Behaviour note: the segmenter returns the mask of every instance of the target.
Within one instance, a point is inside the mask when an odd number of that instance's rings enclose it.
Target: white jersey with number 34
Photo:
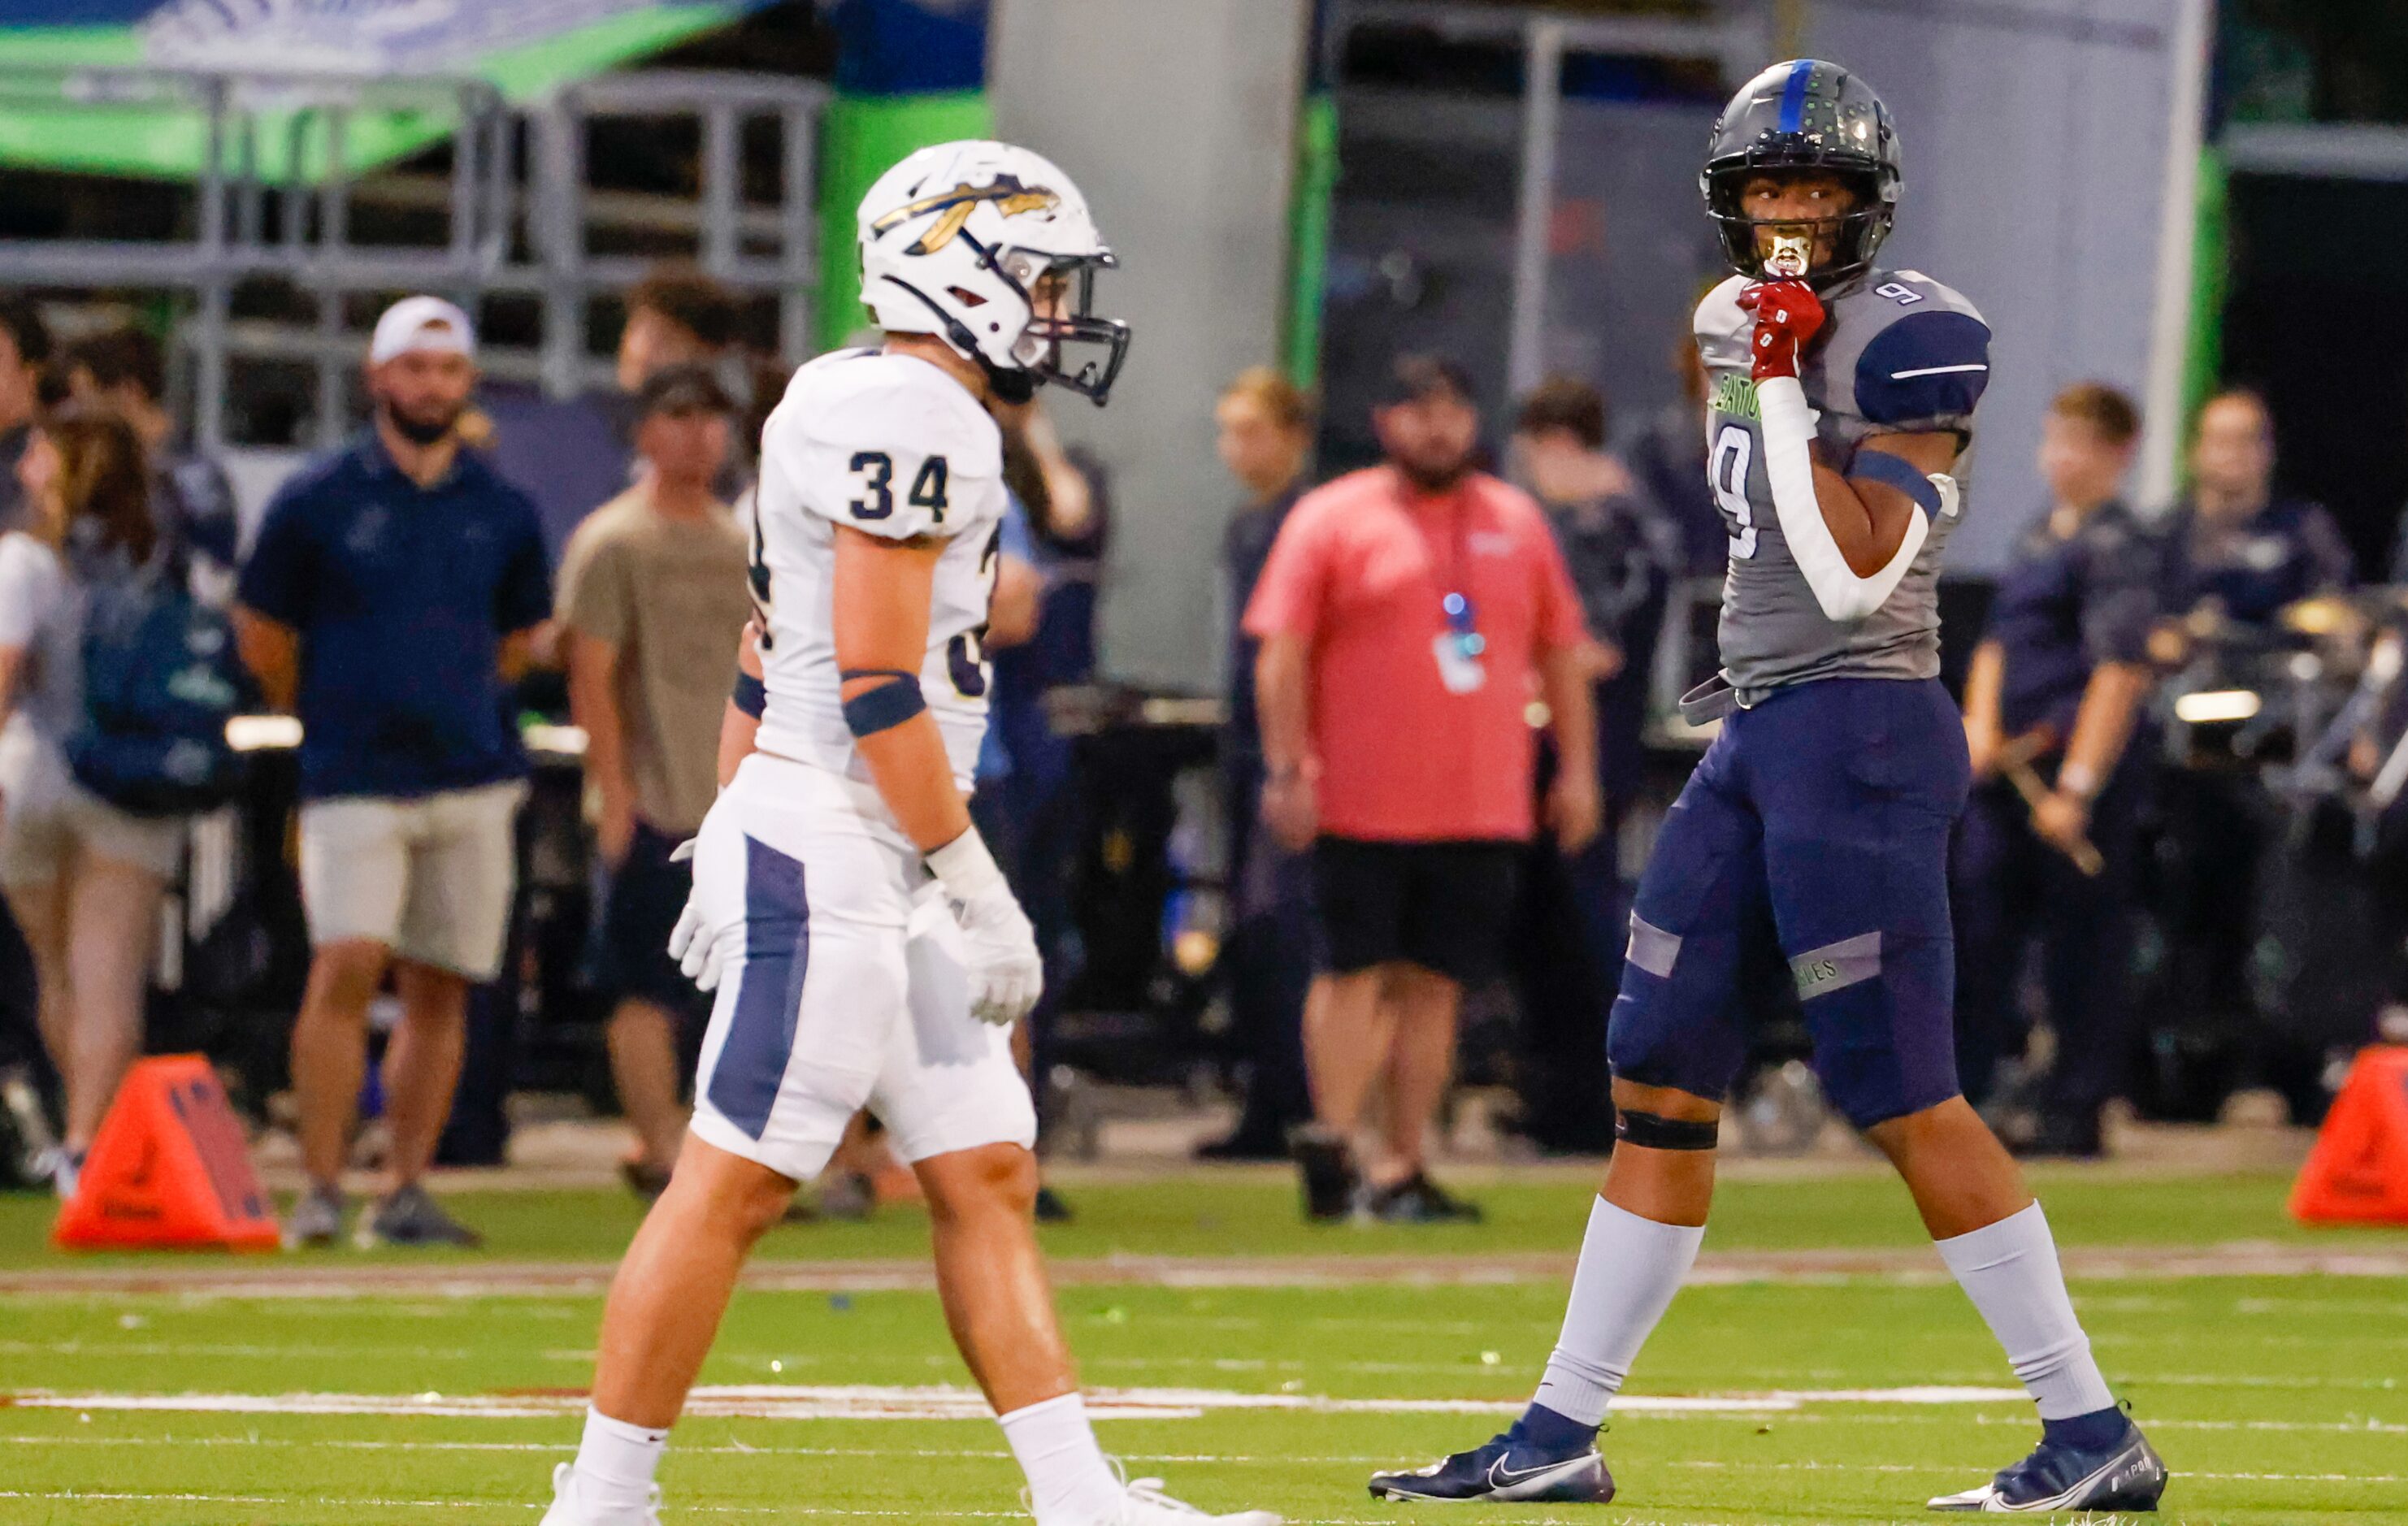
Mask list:
[[[970,788],[986,722],[988,671],[980,641],[986,623],[1006,498],[998,426],[975,397],[942,368],[918,358],[859,349],[830,353],[799,369],[765,427],[752,526],[752,588],[760,611],[767,706],[756,744],[764,750],[865,781],[867,777],[844,720],[831,615],[837,527],[894,540],[930,539],[944,542],[936,575],[928,640],[918,676],[927,707],[939,722],[958,784]]]

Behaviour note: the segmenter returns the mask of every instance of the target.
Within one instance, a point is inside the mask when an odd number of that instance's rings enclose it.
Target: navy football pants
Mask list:
[[[1761,941],[1773,939],[1797,988],[1813,1046],[1813,1062],[1832,1104],[1859,1129],[1928,1107],[1958,1093],[1952,1037],[1954,963],[1947,877],[1949,831],[1965,802],[1971,773],[1959,713],[1938,680],[1825,679],[1787,688],[1728,718],[1666,820],[1635,898],[1628,954],[1609,1030],[1609,1056],[1616,1077],[1720,1100],[1738,1077],[1748,1052],[1741,966],[1760,964]]]

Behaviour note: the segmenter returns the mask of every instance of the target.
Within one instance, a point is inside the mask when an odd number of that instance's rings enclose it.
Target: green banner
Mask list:
[[[823,122],[820,186],[820,279],[813,334],[821,349],[835,349],[871,321],[861,301],[855,219],[859,202],[881,174],[916,149],[951,140],[991,137],[993,130],[988,102],[981,92],[894,96],[839,95],[832,101]]]
[[[60,74],[82,67],[141,67],[145,63],[141,36],[132,28],[0,28],[0,165],[172,179],[197,178],[207,152],[207,117],[196,107],[97,105],[64,97],[56,86]],[[742,7],[715,0],[691,0],[624,13],[537,42],[495,51],[468,71],[521,103],[657,51],[734,19]],[[380,167],[447,138],[457,125],[447,109],[356,112],[346,124],[346,163],[353,174]],[[258,174],[272,182],[294,178],[292,108],[262,108]],[[314,179],[324,172],[325,138],[322,121],[300,134],[300,178]]]
[[[1309,94],[1303,102],[1297,137],[1296,172],[1290,212],[1289,291],[1283,349],[1286,372],[1298,386],[1309,388],[1318,385],[1325,295],[1334,196],[1339,166],[1338,116],[1334,97],[1326,92]]]

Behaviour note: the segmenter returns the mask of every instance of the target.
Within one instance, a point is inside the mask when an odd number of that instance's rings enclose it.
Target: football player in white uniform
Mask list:
[[[1035,1113],[1007,1037],[1039,995],[1042,974],[1030,926],[970,820],[965,802],[985,723],[986,668],[980,649],[1006,499],[993,402],[1026,398],[1041,380],[1104,401],[1126,349],[1125,326],[1089,315],[1095,271],[1113,264],[1078,190],[1057,167],[1024,149],[963,141],[916,151],[878,180],[858,212],[865,296],[885,335],[882,347],[826,355],[801,369],[766,427],[752,534],[758,667],[730,705],[722,762],[741,759],[696,839],[694,891],[676,950],[717,1002],[702,1052],[691,1133],[667,1187],[634,1239],[606,1305],[591,1406],[577,1462],[559,1468],[547,1526],[657,1526],[656,1463],[753,1243],[825,1163],[855,1110],[874,1109],[926,1190],[943,1306],[957,1347],[1001,1420],[1039,1526],[1278,1526],[1265,1512],[1212,1518],[1163,1495],[1158,1480],[1125,1483],[1090,1430],[1033,1233]]]

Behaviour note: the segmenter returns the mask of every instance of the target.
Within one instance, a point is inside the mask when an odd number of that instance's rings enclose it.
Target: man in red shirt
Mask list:
[[[1481,421],[1468,379],[1446,361],[1411,356],[1397,362],[1372,421],[1387,464],[1341,478],[1300,500],[1283,527],[1246,614],[1245,630],[1262,641],[1255,677],[1266,770],[1265,821],[1292,849],[1312,848],[1324,967],[1308,1002],[1305,1043],[1317,1120],[1295,1141],[1311,1218],[1337,1219],[1356,1211],[1406,1222],[1476,1218],[1478,1210],[1439,1191],[1423,1169],[1424,1141],[1451,1077],[1461,990],[1495,976],[1512,902],[1515,858],[1533,831],[1531,700],[1543,699],[1563,763],[1546,807],[1564,850],[1578,851],[1596,833],[1599,811],[1582,610],[1540,507],[1523,492],[1471,467]],[[1384,1072],[1390,1083],[1381,1153],[1359,1174],[1350,1148],[1371,1089]]]

